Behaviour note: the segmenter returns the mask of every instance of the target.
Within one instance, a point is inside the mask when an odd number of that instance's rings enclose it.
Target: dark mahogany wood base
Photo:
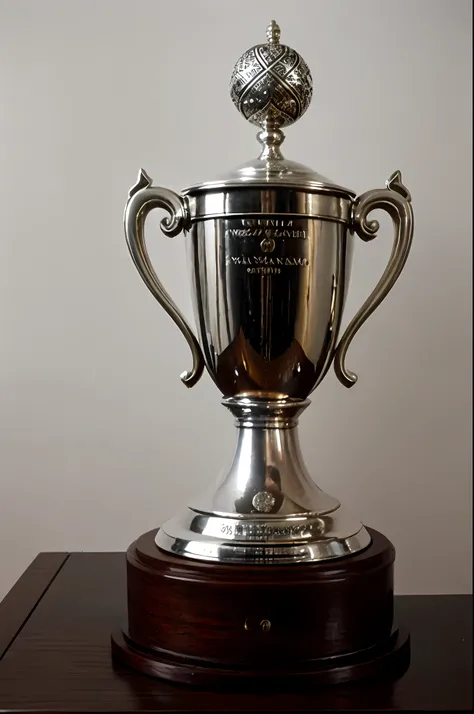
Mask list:
[[[278,668],[229,669],[215,664],[210,665],[190,663],[184,658],[178,658],[163,652],[146,649],[139,650],[123,632],[118,632],[112,635],[113,656],[116,661],[144,674],[178,683],[201,688],[228,689],[235,685],[242,691],[242,678],[245,678],[245,690],[252,690],[257,684],[259,688],[270,687],[285,690],[294,686],[341,684],[371,677],[399,677],[407,670],[410,656],[410,643],[408,633],[396,629],[392,635],[382,646],[371,648],[366,651],[332,658],[311,660],[301,664]]]
[[[221,565],[196,561],[170,555],[158,549],[154,541],[156,531],[147,532],[131,545],[127,553],[128,627],[112,636],[112,650],[114,659],[146,674],[194,686],[227,686],[246,678],[246,684],[281,686],[291,683],[335,684],[380,675],[399,676],[408,668],[410,654],[409,635],[393,624],[393,565],[395,554],[392,544],[379,532],[369,529],[373,541],[368,548],[354,556],[313,564],[283,565]]]

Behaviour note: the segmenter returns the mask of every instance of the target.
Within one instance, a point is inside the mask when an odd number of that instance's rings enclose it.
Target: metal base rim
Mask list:
[[[155,540],[157,546],[162,550],[172,554],[190,559],[210,562],[227,563],[235,565],[242,564],[298,564],[312,562],[318,562],[350,556],[360,552],[368,547],[371,543],[371,538],[365,527],[361,525],[360,529],[355,533],[344,538],[333,536],[311,541],[295,543],[280,543],[273,545],[263,542],[244,542],[234,541],[226,542],[208,537],[203,537],[190,532],[186,538],[168,534],[162,527],[158,530]]]

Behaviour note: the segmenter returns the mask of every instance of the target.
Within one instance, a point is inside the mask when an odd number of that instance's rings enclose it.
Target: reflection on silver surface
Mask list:
[[[273,526],[254,524],[253,531],[256,535],[253,541],[249,539],[244,540],[238,535],[235,540],[227,541],[213,531],[214,525],[212,516],[205,516],[210,523],[209,528],[202,536],[193,533],[194,519],[190,510],[187,519],[173,519],[157,532],[156,542],[159,547],[173,554],[200,560],[225,562],[229,563],[282,564],[312,562],[344,557],[361,551],[370,544],[370,537],[366,529],[362,527],[355,533],[342,537],[328,528],[326,532],[310,532],[307,539],[295,544],[292,540],[284,541],[283,537],[276,543],[265,535],[273,530]],[[299,526],[286,525],[285,530],[295,529]],[[346,521],[340,531],[348,532]],[[235,527],[225,524],[221,528],[226,529]],[[241,526],[235,526],[238,534]]]
[[[337,500],[323,492],[312,480],[307,470],[300,450],[297,430],[298,416],[309,405],[309,400],[288,399],[270,400],[252,397],[224,398],[223,403],[234,414],[238,435],[236,450],[229,470],[225,470],[217,486],[194,499],[183,513],[167,522],[158,532],[156,542],[161,548],[183,556],[231,562],[298,562],[339,557],[353,553],[369,545],[370,537],[366,529],[342,507]]]
[[[240,397],[223,399],[223,404],[234,414],[237,431],[237,442],[234,455],[229,468],[224,470],[218,483],[206,493],[201,494],[189,503],[193,510],[225,516],[234,515],[251,516],[259,512],[252,500],[261,493],[259,501],[265,501],[263,494],[268,494],[265,506],[266,510],[272,497],[272,507],[264,512],[267,517],[281,517],[308,513],[321,515],[332,512],[341,505],[336,499],[324,493],[313,481],[304,463],[299,443],[297,426],[299,414],[309,405],[309,400],[290,399],[270,400],[259,398]]]
[[[389,262],[381,278],[373,291],[347,328],[339,344],[335,358],[335,372],[342,383],[347,387],[351,387],[357,380],[357,376],[345,368],[345,357],[349,346],[356,334],[365,322],[385,298],[396,282],[407,260],[411,246],[413,234],[413,210],[411,204],[411,197],[407,188],[403,185],[401,171],[395,171],[386,182],[387,189],[369,191],[356,199],[353,209],[353,226],[358,235],[365,241],[369,241],[376,237],[379,227],[377,220],[367,221],[368,214],[375,209],[384,209],[393,219],[395,231],[394,242]]]
[[[329,368],[335,348],[341,320],[351,262],[353,237],[346,224],[339,222],[267,213],[263,219],[250,217],[210,219],[194,222],[186,239],[191,276],[193,301],[199,338],[208,372],[223,395],[232,396],[244,393],[255,393],[268,398],[289,397],[306,398],[317,385]]]
[[[174,237],[180,233],[189,221],[189,217],[185,201],[182,197],[167,189],[152,186],[152,180],[142,168],[139,174],[137,183],[131,188],[125,210],[124,221],[125,233],[129,250],[135,265],[148,288],[153,295],[178,326],[189,344],[193,358],[193,366],[191,370],[182,374],[181,379],[186,386],[191,387],[198,381],[202,374],[204,367],[201,349],[197,340],[185,319],[164,288],[156,274],[149,258],[145,242],[144,229],[146,217],[151,210],[158,208],[166,210],[170,215],[161,221],[161,228],[164,234],[170,237]]]
[[[223,177],[187,188],[181,195],[154,186],[144,170],[130,193],[125,212],[125,232],[131,256],[147,287],[180,328],[191,348],[194,366],[182,379],[189,387],[197,382],[205,366],[237,423],[237,444],[232,462],[210,491],[198,495],[180,515],[164,524],[156,536],[159,547],[185,557],[233,562],[301,562],[346,556],[368,546],[370,538],[364,526],[314,483],[302,459],[296,421],[333,362],[338,379],[349,388],[357,377],[345,367],[345,357],[353,337],[395,284],[407,259],[413,235],[413,214],[410,195],[397,171],[392,174],[385,189],[370,191],[360,196],[304,166],[284,158],[280,148],[284,138],[281,127],[291,125],[307,110],[311,96],[311,74],[297,52],[281,44],[279,27],[273,22],[267,32],[268,43],[248,49],[236,64],[231,82],[231,96],[242,115],[260,127],[261,155]],[[155,207],[167,210],[169,216],[161,222],[163,232],[171,237],[184,232],[189,266],[197,338],[164,289],[148,258],[143,227],[147,213]],[[348,289],[355,233],[365,240],[374,238],[379,224],[367,218],[373,209],[385,209],[394,220],[395,240],[389,263],[380,281],[339,340],[339,332]]]
[[[267,29],[267,42],[248,49],[235,64],[230,81],[230,96],[238,111],[251,123],[264,128],[269,126],[276,127],[288,126],[297,121],[305,113],[311,102],[313,85],[310,71],[305,61],[296,51],[280,42],[280,28],[273,20]]]

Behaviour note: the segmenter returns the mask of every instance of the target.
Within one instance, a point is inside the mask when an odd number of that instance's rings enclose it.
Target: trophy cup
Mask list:
[[[134,263],[149,290],[181,330],[191,349],[192,367],[180,377],[188,388],[196,384],[206,367],[234,420],[238,435],[234,456],[218,481],[159,528],[138,538],[127,551],[128,626],[111,637],[114,658],[150,675],[198,686],[245,677],[261,681],[306,680],[323,683],[344,682],[389,671],[403,671],[409,661],[409,636],[393,620],[393,545],[380,533],[361,524],[338,500],[322,491],[311,478],[299,447],[297,423],[312,394],[332,365],[343,386],[352,387],[358,378],[346,365],[346,354],[355,334],[392,288],[405,264],[412,240],[413,218],[410,195],[398,171],[389,178],[385,188],[357,195],[282,155],[283,128],[296,122],[311,104],[312,80],[308,67],[298,52],[280,43],[280,29],[273,21],[267,30],[267,42],[247,50],[235,65],[230,84],[231,99],[244,118],[259,128],[260,156],[223,177],[188,188],[180,194],[155,186],[143,169],[129,194],[124,217],[127,243]],[[146,215],[155,208],[167,211],[160,225],[166,237],[183,233],[189,262],[197,337],[160,282],[147,254],[144,233]],[[389,263],[376,287],[341,337],[340,327],[348,286],[355,235],[368,242],[377,235],[378,223],[367,218],[373,209],[385,209],[393,219],[395,237]]]

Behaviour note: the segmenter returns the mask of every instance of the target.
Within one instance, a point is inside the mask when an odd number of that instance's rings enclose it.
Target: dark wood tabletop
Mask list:
[[[251,710],[276,711],[355,710],[472,710],[472,597],[460,595],[425,596],[404,596],[396,598],[397,618],[411,631],[412,661],[408,672],[398,681],[383,680],[360,682],[356,684],[292,692],[260,691],[210,692],[178,687],[114,666],[110,655],[110,633],[126,622],[125,557],[122,553],[48,553],[39,555],[0,604],[0,711],[13,712],[26,711],[110,711],[123,712],[146,711],[240,711]]]

